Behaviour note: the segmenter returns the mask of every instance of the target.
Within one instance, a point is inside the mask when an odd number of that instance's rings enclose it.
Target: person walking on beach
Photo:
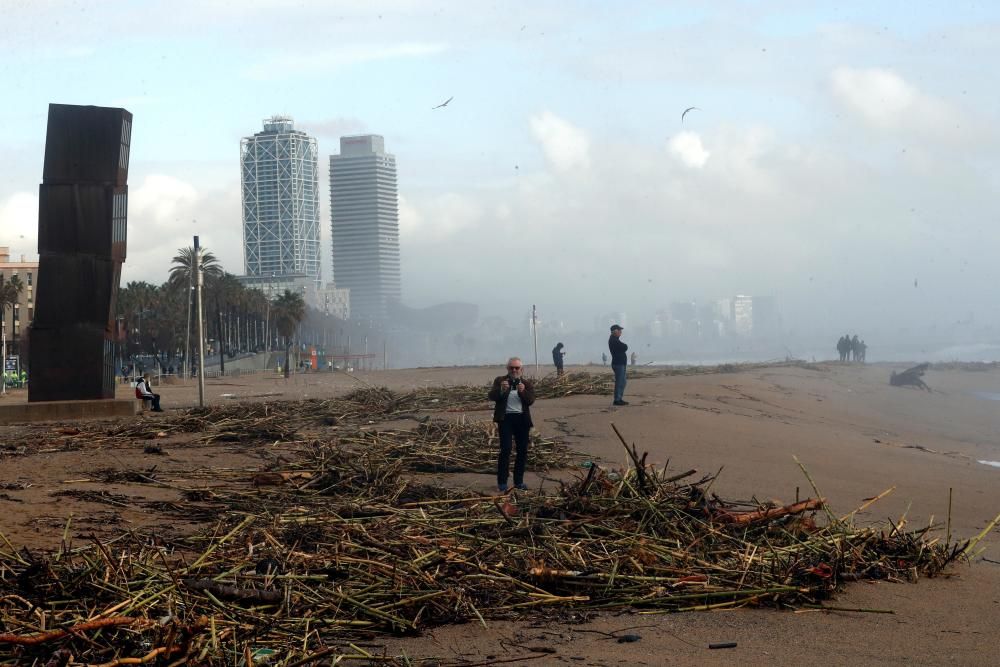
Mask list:
[[[628,402],[623,400],[626,383],[626,374],[628,362],[627,351],[629,346],[620,340],[623,330],[620,325],[616,324],[610,327],[611,334],[608,343],[611,356],[611,365],[615,379],[615,384],[613,405],[618,406],[628,405]]]
[[[563,368],[563,359],[565,355],[564,346],[563,342],[558,342],[552,351],[553,362],[558,376],[562,376],[564,371]]]
[[[488,398],[495,403],[493,422],[498,424],[500,447],[497,469],[497,488],[502,494],[508,490],[509,461],[513,442],[516,446],[516,456],[513,474],[513,481],[516,488],[523,490],[527,489],[523,479],[526,466],[530,430],[533,424],[530,413],[530,406],[534,403],[535,395],[533,383],[522,376],[523,368],[522,360],[518,357],[511,357],[507,363],[507,374],[496,377],[488,394]]]
[[[602,359],[602,365],[606,366],[608,360],[607,353],[602,353],[601,357]]]

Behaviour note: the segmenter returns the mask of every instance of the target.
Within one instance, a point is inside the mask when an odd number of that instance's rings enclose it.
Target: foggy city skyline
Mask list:
[[[259,0],[235,4],[211,0],[196,3],[4,3],[5,21],[0,27],[0,82],[7,98],[0,130],[0,241],[15,256],[37,257],[37,194],[49,102],[122,106],[134,113],[127,259],[121,281],[165,281],[172,256],[197,233],[229,273],[243,273],[239,141],[271,115],[287,115],[318,141],[322,275],[330,278],[329,160],[343,135],[381,134],[398,159],[402,303],[417,308],[455,300],[479,305],[480,320],[498,316],[517,329],[535,303],[545,322],[563,322],[567,330],[588,332],[605,313],[628,313],[631,334],[679,301],[703,304],[740,295],[772,297],[789,341],[826,337],[829,350],[841,334],[877,332],[876,358],[897,342],[997,343],[1000,311],[993,288],[1000,276],[994,256],[1000,239],[993,195],[998,137],[995,63],[1000,51],[1000,7],[969,4],[939,6],[796,3],[634,3],[629,11],[588,2],[509,7],[450,2],[303,5]]]

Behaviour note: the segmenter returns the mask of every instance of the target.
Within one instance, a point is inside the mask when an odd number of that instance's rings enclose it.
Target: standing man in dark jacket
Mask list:
[[[626,384],[626,374],[628,362],[627,351],[629,346],[620,340],[623,330],[620,325],[616,324],[610,327],[611,334],[609,340],[609,348],[611,355],[611,365],[614,373],[615,381],[614,398],[613,405],[618,406],[628,405],[628,402],[623,400],[623,396]]]
[[[535,399],[533,383],[529,380],[522,377],[523,365],[520,357],[511,357],[507,363],[507,374],[495,378],[488,395],[489,399],[495,402],[494,419],[499,428],[500,450],[498,458],[497,477],[497,489],[502,493],[508,491],[509,462],[513,440],[516,445],[516,457],[513,478],[516,488],[523,490],[528,489],[523,480],[526,464],[530,430],[533,424],[530,413],[530,407]]]
[[[563,376],[563,365],[565,353],[563,343],[559,341],[552,351],[553,362],[558,376]]]

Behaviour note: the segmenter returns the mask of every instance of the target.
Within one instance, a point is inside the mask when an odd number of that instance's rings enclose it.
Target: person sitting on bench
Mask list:
[[[135,389],[136,397],[144,401],[148,400],[152,402],[152,411],[157,412],[162,412],[160,405],[160,395],[152,392],[149,383],[148,374],[144,374],[137,383]]]

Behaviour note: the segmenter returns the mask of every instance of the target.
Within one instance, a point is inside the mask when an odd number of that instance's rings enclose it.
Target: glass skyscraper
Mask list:
[[[377,135],[346,136],[340,139],[340,155],[330,155],[330,182],[332,249],[334,281],[337,287],[350,289],[351,314],[353,318],[385,321],[391,313],[392,305],[399,302],[401,293],[399,231],[396,162],[394,156],[385,152],[383,137]]]
[[[316,285],[321,281],[318,175],[318,152],[316,139],[294,128],[293,118],[275,116],[263,122],[263,131],[241,140],[242,209],[245,273],[248,278],[257,278],[261,282],[285,282],[290,278],[303,278]]]

